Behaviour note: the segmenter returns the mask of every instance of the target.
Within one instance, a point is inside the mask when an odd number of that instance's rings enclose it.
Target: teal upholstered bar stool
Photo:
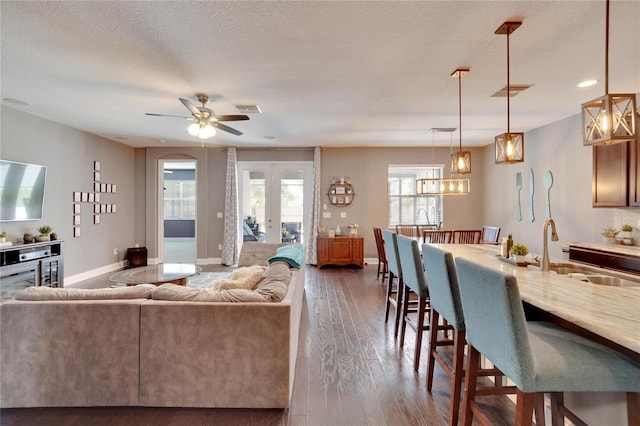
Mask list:
[[[436,361],[450,378],[451,382],[449,417],[449,425],[457,425],[459,412],[461,391],[464,374],[463,365],[465,341],[465,326],[454,260],[450,253],[434,246],[425,243],[422,247],[422,259],[428,283],[431,306],[431,313],[428,366],[427,371],[427,391],[431,393],[433,381],[434,369]],[[441,346],[453,346],[453,358],[451,363],[436,349]],[[440,330],[452,330],[452,338],[438,335]],[[445,321],[447,325],[439,325],[440,316]]]
[[[451,380],[449,419],[449,425],[457,425],[458,421],[462,383],[464,378],[464,356],[466,344],[465,335],[465,325],[455,264],[451,253],[429,244],[423,244],[422,249],[422,259],[429,289],[429,294],[431,306],[431,315],[427,375],[427,391],[431,393],[436,361]],[[501,373],[494,368],[488,369],[478,369],[478,376],[495,376],[495,387],[502,387]],[[453,347],[453,352],[451,357],[439,352],[438,347]],[[452,338],[447,334],[452,331]],[[538,407],[542,413],[542,407]]]
[[[388,321],[390,306],[394,306],[396,315],[395,320],[394,333],[394,337],[397,337],[400,323],[403,292],[403,276],[397,246],[397,234],[386,229],[382,231],[387,260],[388,281],[386,302],[385,315],[385,323],[389,322]],[[394,288],[394,279],[398,278],[398,284]]]
[[[551,323],[540,321],[526,321],[515,277],[459,257],[456,261],[457,273],[466,328],[466,338],[469,345],[465,383],[465,392],[463,406],[463,425],[471,425],[474,415],[484,424],[489,424],[476,401],[476,371],[480,355],[484,356],[514,382],[517,388],[516,425],[530,425],[532,421],[532,411],[536,395],[551,392],[553,425],[563,424],[568,410],[558,404],[558,392],[627,392],[628,424],[637,424],[640,396],[640,368],[619,353],[598,343],[584,338]],[[568,417],[573,421],[576,417],[571,413]]]
[[[402,303],[402,316],[400,346],[403,347],[406,328],[407,324],[416,331],[416,335],[414,359],[414,368],[417,372],[419,368],[422,339],[424,330],[429,330],[429,322],[425,323],[425,319],[431,311],[429,300],[429,293],[420,253],[418,243],[415,239],[404,236],[398,235],[397,239],[398,253],[403,274],[404,290],[403,288],[404,295]],[[417,312],[417,319],[411,318],[408,314],[411,312],[409,298],[410,292],[414,293],[418,299]]]

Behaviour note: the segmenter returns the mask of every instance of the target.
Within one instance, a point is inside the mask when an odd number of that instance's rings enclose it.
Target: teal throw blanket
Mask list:
[[[298,268],[302,267],[303,261],[303,246],[300,244],[287,244],[276,249],[276,255],[268,259],[268,263],[270,264],[277,261],[283,261],[288,263],[291,267]]]

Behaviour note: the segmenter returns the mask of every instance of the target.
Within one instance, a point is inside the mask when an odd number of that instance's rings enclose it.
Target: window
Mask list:
[[[195,181],[173,181],[165,180],[164,210],[164,215],[165,219],[195,219],[196,213],[196,206]]]
[[[404,166],[388,165],[389,226],[394,226],[398,224],[417,224],[421,225],[428,224],[441,224],[443,215],[442,208],[442,195],[434,195],[426,196],[416,195],[416,179],[425,178],[441,178],[443,174],[443,166],[424,166],[418,165],[412,166],[402,165]]]

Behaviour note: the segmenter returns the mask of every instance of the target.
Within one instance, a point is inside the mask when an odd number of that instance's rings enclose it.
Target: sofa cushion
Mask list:
[[[39,301],[62,300],[97,300],[120,299],[150,299],[152,292],[156,287],[154,284],[143,284],[134,286],[110,288],[89,289],[73,288],[28,287],[16,293],[15,298],[17,300]]]
[[[268,300],[272,302],[278,302],[282,300],[287,293],[289,284],[291,279],[291,271],[288,263],[280,261],[278,261],[271,264],[265,271],[261,280],[256,286],[255,291],[263,296]]]
[[[213,282],[212,289],[218,291],[236,289],[244,289],[253,290],[260,281],[266,268],[265,266],[257,265],[251,265],[253,266],[241,267],[233,271],[229,277],[224,279],[220,279]]]
[[[200,289],[170,284],[164,284],[157,287],[152,294],[152,299],[156,300],[179,301],[208,302],[267,302],[268,300],[259,293],[253,290],[241,289],[234,289],[218,291],[211,289]]]
[[[243,266],[260,265],[267,266],[268,264],[267,259],[275,255],[277,248],[285,245],[281,243],[246,242],[244,242],[242,246],[237,265],[240,267]]]

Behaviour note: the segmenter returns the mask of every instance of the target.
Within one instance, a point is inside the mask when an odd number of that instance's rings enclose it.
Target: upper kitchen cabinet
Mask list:
[[[640,207],[640,147],[637,140],[629,142],[593,147],[593,180],[592,185],[593,207]]]

